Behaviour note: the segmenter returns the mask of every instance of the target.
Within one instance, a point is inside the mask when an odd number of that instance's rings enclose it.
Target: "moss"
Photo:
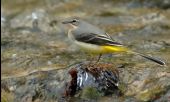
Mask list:
[[[40,80],[44,80],[44,79],[48,78],[48,74],[47,73],[39,72],[36,74],[38,79]]]
[[[25,84],[27,80],[26,77],[21,77],[20,81],[19,79],[18,82],[19,85],[24,85]]]
[[[93,99],[97,100],[99,98],[100,94],[97,90],[96,88],[91,87],[87,87],[83,89],[82,94],[83,95],[81,95],[83,99]]]
[[[150,89],[147,89],[139,93],[136,97],[138,100],[143,101],[150,101],[156,99],[163,91],[164,93],[164,88],[163,88],[160,86],[156,86]]]
[[[125,93],[126,89],[127,91],[127,86],[123,83],[119,83],[118,89],[122,92],[120,93]]]
[[[126,13],[127,13],[126,10],[127,9],[121,8],[112,8],[110,9],[102,11],[99,15],[98,13],[97,16],[103,16],[101,17],[112,16],[122,15]]]
[[[108,16],[112,16],[119,15],[115,12],[107,11],[105,11],[98,15],[99,16],[104,16],[102,17]]]
[[[1,90],[1,102],[13,102],[14,100],[14,95],[11,93],[7,92],[3,90]]]
[[[163,48],[159,51],[162,52],[166,53],[167,51],[167,53],[170,52],[170,48],[166,47],[168,48]],[[168,44],[165,45],[170,46]]]

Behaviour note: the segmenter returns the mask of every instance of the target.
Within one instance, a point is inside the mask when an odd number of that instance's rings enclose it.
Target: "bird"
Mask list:
[[[67,25],[69,28],[68,33],[68,37],[73,43],[74,44],[83,50],[90,53],[98,54],[100,55],[98,60],[99,60],[102,54],[119,53],[128,53],[141,56],[142,57],[149,60],[154,62],[160,65],[165,65],[165,62],[163,61],[148,55],[143,54],[135,51],[133,51],[127,47],[120,43],[116,41],[107,33],[103,30],[94,25],[91,24],[77,17],[71,17],[64,19],[62,22],[63,25]]]

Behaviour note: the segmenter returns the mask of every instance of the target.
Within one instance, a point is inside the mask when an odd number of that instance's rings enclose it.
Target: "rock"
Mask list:
[[[89,65],[89,63],[83,64],[82,62],[81,64],[77,64],[72,66],[68,69],[57,69],[37,71],[33,71],[24,75],[16,77],[12,76],[7,78],[3,78],[1,81],[2,85],[1,89],[3,89],[7,91],[12,92],[15,94],[15,99],[14,97],[15,102],[22,101],[20,102],[25,102],[34,101],[38,99],[41,99],[42,101],[55,100],[61,100],[63,96],[67,99],[69,96],[73,96],[81,92],[82,90],[82,95],[80,96],[84,99],[89,99],[87,98],[93,99],[97,99],[99,96],[112,94],[118,91],[119,80],[118,71],[111,66],[113,65],[105,64]]]
[[[78,90],[84,90],[86,87],[87,89],[84,93],[85,96],[87,90],[87,93],[89,92],[88,89],[93,91],[97,91],[101,94],[105,95],[109,95],[112,94],[118,90],[119,82],[119,74],[118,70],[114,68],[111,64],[96,64],[90,65],[90,63],[84,64],[85,63],[81,63],[77,65],[76,64],[75,68],[73,67],[69,72],[72,78],[72,80],[68,83],[66,91],[66,96],[74,96]],[[95,94],[94,97],[96,97]],[[93,89],[94,87],[94,90]]]
[[[6,83],[8,84],[3,84],[5,87],[0,87],[3,89],[6,87],[6,88],[5,91],[7,89],[14,93],[15,95],[15,99],[14,97],[15,102],[21,101],[22,102],[27,102],[36,100],[40,98],[42,100],[47,100],[56,99],[56,100],[64,93],[64,89],[62,87],[66,86],[65,85],[65,81],[69,80],[69,76],[66,77],[68,78],[64,78],[63,74],[65,73],[64,70],[59,70],[57,69],[55,70],[56,69],[49,71],[37,71],[30,73],[29,74],[18,77],[6,78],[1,80],[2,83]],[[14,88],[11,91],[11,87],[16,87]]]

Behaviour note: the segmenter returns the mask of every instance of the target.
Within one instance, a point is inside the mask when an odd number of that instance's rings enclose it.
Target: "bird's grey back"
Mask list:
[[[83,34],[92,33],[101,35],[99,34],[104,35],[105,35],[105,31],[104,31],[97,27],[93,25],[81,20],[79,24],[77,29],[72,32],[73,33],[76,35]]]

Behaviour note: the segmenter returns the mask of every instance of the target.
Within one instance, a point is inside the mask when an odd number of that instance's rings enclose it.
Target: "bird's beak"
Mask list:
[[[62,24],[67,24],[71,23],[71,21],[63,21]]]

